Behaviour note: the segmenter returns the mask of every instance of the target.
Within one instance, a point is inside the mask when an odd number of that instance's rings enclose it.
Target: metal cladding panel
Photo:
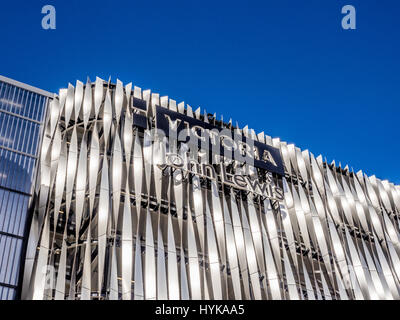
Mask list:
[[[28,299],[341,299],[399,299],[400,279],[400,234],[399,230],[400,188],[390,183],[325,162],[308,151],[246,128],[232,127],[232,120],[227,124],[200,110],[150,92],[119,81],[114,85],[97,78],[95,83],[80,83],[62,90],[52,103],[41,152],[35,199],[35,210],[31,228],[25,275],[23,298]],[[254,147],[264,155],[252,164],[237,162],[214,151],[201,150],[194,159],[187,151],[189,143],[153,133],[156,127],[166,130],[175,123],[174,133],[189,131],[194,128],[222,131],[255,141]],[[1,238],[0,251],[7,244]]]

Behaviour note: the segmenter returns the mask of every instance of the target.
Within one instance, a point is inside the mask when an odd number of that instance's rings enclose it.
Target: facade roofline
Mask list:
[[[12,79],[4,76],[0,75],[0,81],[19,87],[32,92],[35,93],[45,96],[52,99],[54,98],[55,94],[35,87],[18,81]]]

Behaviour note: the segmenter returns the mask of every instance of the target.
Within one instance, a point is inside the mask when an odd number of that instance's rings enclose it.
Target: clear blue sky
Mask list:
[[[400,126],[400,2],[383,0],[332,0],[226,1],[119,1],[75,1],[27,1],[15,0],[2,2],[0,14],[0,74],[55,92],[78,79],[85,81],[88,75],[93,81],[97,75],[105,79],[116,78],[190,104],[194,107],[200,106],[210,112],[237,120],[242,127],[247,124],[258,132],[262,131],[310,151],[354,168],[400,184]],[[343,30],[341,26],[341,8],[348,3],[356,7],[357,30]],[[56,7],[56,30],[46,31],[41,28],[41,7],[50,3]]]

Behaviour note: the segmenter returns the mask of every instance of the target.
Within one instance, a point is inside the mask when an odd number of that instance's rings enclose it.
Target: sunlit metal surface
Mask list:
[[[284,189],[284,200],[279,202],[220,186],[215,180],[206,184],[198,175],[184,180],[182,170],[164,172],[161,168],[166,152],[177,151],[185,158],[184,150],[162,140],[151,143],[149,130],[133,126],[135,111],[132,97],[146,101],[149,129],[157,105],[206,121],[212,121],[198,109],[193,112],[191,107],[128,84],[124,86],[119,79],[115,86],[97,78],[94,84],[78,82],[63,89],[51,104],[41,152],[35,209],[31,227],[22,297],[28,299],[316,299],[398,299],[400,286],[400,240],[399,236],[400,188],[388,182],[323,161],[321,157],[261,133],[257,135],[247,127],[237,130],[243,134],[280,149],[286,172],[285,177],[274,177],[273,182]],[[237,169],[256,178],[260,171],[247,165]]]

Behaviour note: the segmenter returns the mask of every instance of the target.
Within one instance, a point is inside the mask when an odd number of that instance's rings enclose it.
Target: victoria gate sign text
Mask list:
[[[191,147],[200,148],[218,155],[257,167],[280,175],[284,175],[284,171],[283,164],[279,149],[273,147],[248,138],[234,130],[219,127],[162,107],[157,106],[156,121],[156,127],[170,137],[186,143]]]

